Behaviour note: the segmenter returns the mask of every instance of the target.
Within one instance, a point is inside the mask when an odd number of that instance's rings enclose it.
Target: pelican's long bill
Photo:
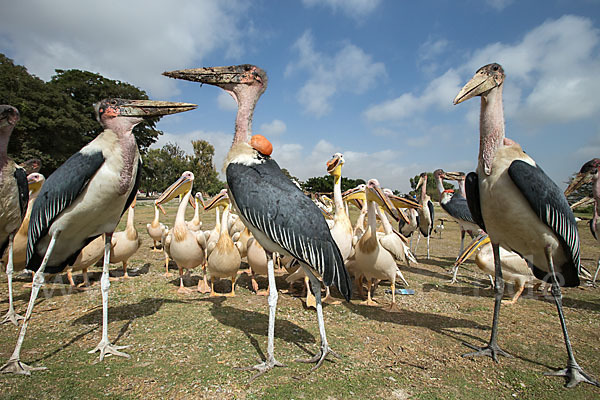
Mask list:
[[[462,254],[460,254],[454,265],[455,267],[460,265],[464,262],[471,257],[471,256],[477,249],[490,242],[489,236],[486,234],[481,234],[475,238],[465,249]]]
[[[226,189],[224,189],[220,192],[204,206],[204,210],[206,210],[207,211],[219,206],[227,206],[230,202],[228,194]]]
[[[367,183],[366,190],[366,199],[369,201],[374,201],[398,221],[401,217],[406,223],[410,223],[406,215],[394,206],[388,196],[384,192],[379,185],[378,180],[372,179]]]
[[[157,206],[161,207],[162,204],[167,202],[181,194],[184,194],[191,190],[191,186],[193,183],[193,181],[183,174],[182,176],[164,191],[161,195],[155,202]]]

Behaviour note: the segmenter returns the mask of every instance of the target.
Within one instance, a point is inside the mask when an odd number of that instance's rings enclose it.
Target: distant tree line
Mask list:
[[[42,163],[41,173],[48,176],[72,155],[92,140],[101,132],[102,128],[96,119],[93,104],[105,98],[148,99],[146,92],[128,83],[109,79],[92,72],[77,70],[57,70],[48,83],[29,73],[25,67],[17,65],[4,54],[0,54],[0,102],[17,107],[21,118],[12,134],[7,151],[15,161],[20,162],[34,158],[40,159]],[[133,130],[143,161],[143,181],[140,189],[146,191],[161,191],[176,179],[185,170],[193,171],[196,177],[194,189],[213,194],[219,191],[223,186],[212,163],[215,148],[206,141],[193,141],[194,154],[188,155],[176,145],[169,144],[160,149],[148,149],[164,133],[156,128],[157,118],[139,123]]]

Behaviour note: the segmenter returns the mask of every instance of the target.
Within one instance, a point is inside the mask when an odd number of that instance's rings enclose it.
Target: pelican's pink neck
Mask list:
[[[487,175],[490,175],[493,161],[497,151],[503,144],[505,136],[505,130],[502,99],[502,92],[503,84],[490,90],[486,95],[481,95],[480,131],[479,169]]]

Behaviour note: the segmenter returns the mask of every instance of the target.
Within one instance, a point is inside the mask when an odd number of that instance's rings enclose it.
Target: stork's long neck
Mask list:
[[[244,86],[238,86],[233,90],[234,94],[232,94],[238,105],[238,109],[236,117],[235,130],[235,134],[233,144],[241,142],[248,142],[250,136],[252,132],[252,126],[253,114],[256,104],[263,92],[252,86]]]
[[[487,95],[481,97],[480,126],[480,139],[479,162],[479,167],[486,175],[490,175],[492,166],[493,160],[498,149],[502,146],[505,135],[505,129],[502,99],[502,92],[503,84],[491,90]]]
[[[436,178],[437,182],[437,187],[439,194],[439,199],[441,202],[442,195],[445,189],[443,185],[443,180],[441,176],[437,176]]]
[[[8,155],[7,151],[8,145],[12,130],[12,127],[7,127],[11,129],[4,128],[0,130],[0,172],[8,162]]]
[[[422,182],[420,200],[422,205],[427,199],[427,195],[426,191],[427,185],[427,176],[426,174]]]
[[[459,181],[458,179],[458,184],[461,195],[465,198],[466,198],[466,194],[465,179],[460,179]]]

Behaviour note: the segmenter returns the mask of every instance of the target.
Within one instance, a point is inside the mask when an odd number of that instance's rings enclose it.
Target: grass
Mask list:
[[[130,262],[131,279],[111,283],[108,338],[120,345],[127,345],[131,359],[110,357],[98,363],[98,356],[86,353],[100,341],[101,299],[99,287],[100,268],[95,267],[90,277],[95,284],[88,292],[74,292],[67,287],[65,278],[60,277],[41,290],[22,351],[23,362],[49,367],[47,371],[35,373],[32,377],[0,375],[0,398],[138,398],[343,399],[347,398],[424,399],[477,399],[486,398],[553,399],[565,398],[584,399],[598,397],[599,389],[586,384],[566,390],[562,378],[543,377],[542,372],[563,367],[566,357],[556,310],[550,298],[528,289],[516,305],[502,307],[499,334],[500,345],[515,357],[495,363],[489,359],[462,359],[461,354],[469,350],[461,343],[483,344],[489,339],[493,298],[487,279],[470,260],[459,272],[459,283],[449,285],[449,270],[459,245],[458,225],[448,222],[442,238],[431,239],[431,260],[426,260],[423,240],[416,254],[420,264],[401,268],[416,295],[399,297],[400,312],[390,313],[381,309],[391,301],[382,284],[375,294],[382,307],[366,307],[356,298],[350,303],[323,307],[330,346],[343,357],[327,363],[311,374],[309,365],[293,362],[297,357],[309,357],[318,349],[319,337],[315,311],[305,309],[301,298],[280,294],[275,333],[275,356],[288,367],[274,370],[248,384],[251,373],[235,369],[257,363],[266,352],[267,298],[253,295],[247,274],[239,275],[235,298],[210,298],[203,294],[178,295],[176,276],[165,278],[162,253],[151,253],[151,241],[144,226],[154,217],[151,203],[140,201],[136,209],[136,227],[144,243]],[[585,286],[563,290],[565,311],[570,334],[579,364],[589,373],[600,378],[599,340],[600,304],[598,289]],[[584,222],[580,223],[583,263],[592,270],[599,252]],[[19,330],[10,324],[0,326],[0,358],[9,359]],[[29,298],[29,290],[21,287],[29,278],[21,275],[15,281],[16,309],[23,314]],[[168,217],[160,217],[172,226],[177,202],[167,205]],[[214,226],[214,214],[203,215],[204,229]],[[2,313],[7,307],[7,288],[1,285]],[[287,288],[283,275],[277,275],[278,288]],[[217,288],[227,292],[230,283],[221,280]],[[113,275],[122,275],[120,268],[113,267]],[[201,272],[192,272],[194,285]],[[513,289],[507,284],[507,298]],[[258,282],[266,287],[266,277]]]

